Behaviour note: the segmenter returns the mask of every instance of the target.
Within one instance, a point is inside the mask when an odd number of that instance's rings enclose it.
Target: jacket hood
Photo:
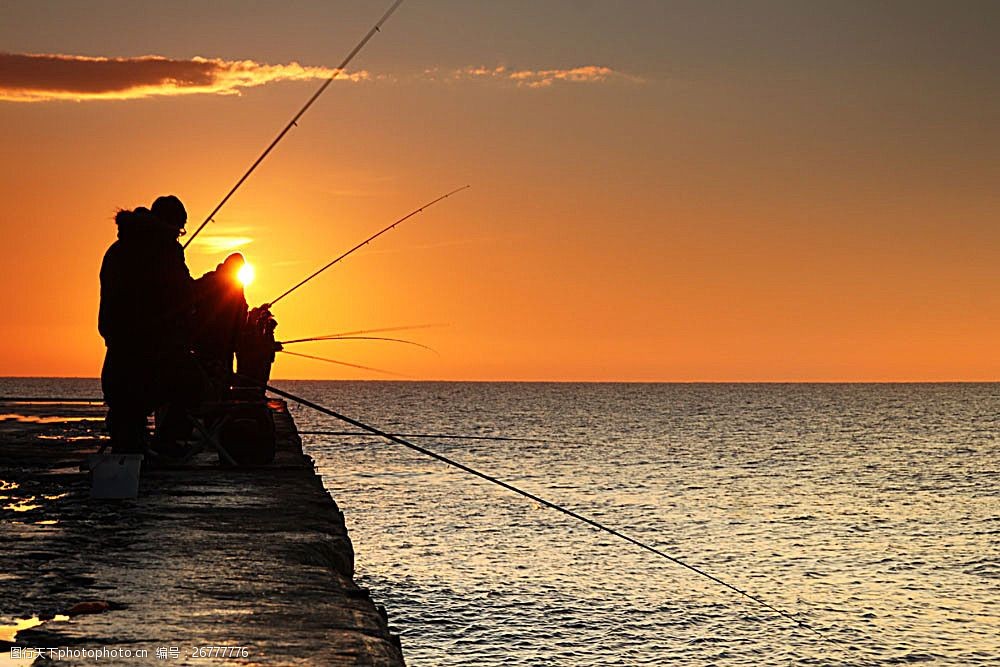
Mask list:
[[[140,207],[133,210],[119,210],[115,217],[115,222],[118,227],[118,239],[125,241],[147,239],[158,239],[177,240],[177,228],[164,222],[154,215],[146,207]]]

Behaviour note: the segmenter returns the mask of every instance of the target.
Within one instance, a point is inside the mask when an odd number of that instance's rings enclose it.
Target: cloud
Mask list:
[[[272,65],[249,60],[232,61],[216,58],[173,59],[154,55],[126,58],[116,58],[53,54],[21,54],[0,52],[0,101],[37,102],[56,100],[125,100],[161,96],[200,94],[238,95],[244,89],[281,81],[325,80],[336,74],[332,68],[303,66],[296,62]],[[618,81],[642,82],[640,78],[605,66],[587,65],[565,69],[512,69],[505,66],[488,67],[476,66],[441,72],[436,69],[425,70],[420,78],[425,81],[497,81],[528,88],[545,88],[559,83],[590,84]],[[376,79],[397,80],[391,76],[374,76],[364,70],[338,75],[338,80],[358,82]]]
[[[600,83],[617,80],[621,81],[642,82],[639,77],[623,73],[604,66],[588,65],[568,69],[520,70],[511,69],[504,66],[488,67],[483,66],[467,67],[452,72],[452,79],[457,80],[479,79],[484,80],[498,80],[510,82],[522,87],[535,88],[549,87],[556,83]]]
[[[192,241],[192,250],[209,254],[216,254],[233,251],[246,246],[254,241],[251,237],[240,236],[205,234],[201,234]]]
[[[329,78],[336,73],[332,68],[303,66],[298,63],[271,65],[248,60],[234,61],[196,57],[189,59],[173,59],[155,55],[127,58],[112,58],[54,54],[26,54],[0,53],[0,100],[27,102],[55,100],[123,100],[159,96],[195,94],[238,94],[243,89],[280,81],[297,81]],[[367,71],[358,71],[351,73],[343,72],[337,77],[346,81],[365,81],[371,78]]]

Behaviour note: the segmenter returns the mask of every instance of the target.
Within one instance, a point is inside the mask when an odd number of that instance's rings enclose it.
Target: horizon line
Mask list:
[[[963,379],[941,380],[894,380],[890,379],[874,380],[642,380],[617,379],[597,380],[521,379],[420,379],[416,378],[398,379],[374,378],[272,378],[268,382],[359,382],[392,383],[471,383],[496,384],[500,383],[521,384],[783,384],[929,384],[1000,384],[1000,379],[988,380],[971,380]],[[100,377],[92,376],[62,376],[6,375],[0,376],[0,380],[89,380],[100,381]]]

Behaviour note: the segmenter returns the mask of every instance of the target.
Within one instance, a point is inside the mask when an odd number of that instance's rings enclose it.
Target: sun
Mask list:
[[[253,282],[255,275],[254,267],[249,263],[245,263],[239,270],[237,274],[238,279],[242,285],[246,286]]]

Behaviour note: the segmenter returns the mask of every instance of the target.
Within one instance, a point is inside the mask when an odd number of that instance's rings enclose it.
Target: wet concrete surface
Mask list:
[[[91,665],[403,665],[398,639],[389,629],[384,613],[353,580],[354,552],[339,508],[323,488],[283,402],[271,402],[278,428],[278,453],[272,465],[248,469],[222,468],[214,454],[204,453],[183,469],[143,471],[138,500],[91,500],[88,473],[78,472],[79,464],[102,444],[104,408],[101,404],[0,402],[0,661],[19,652],[26,659],[10,664],[32,664],[29,648],[64,648],[33,664]],[[41,624],[14,632],[17,619],[36,618]]]

